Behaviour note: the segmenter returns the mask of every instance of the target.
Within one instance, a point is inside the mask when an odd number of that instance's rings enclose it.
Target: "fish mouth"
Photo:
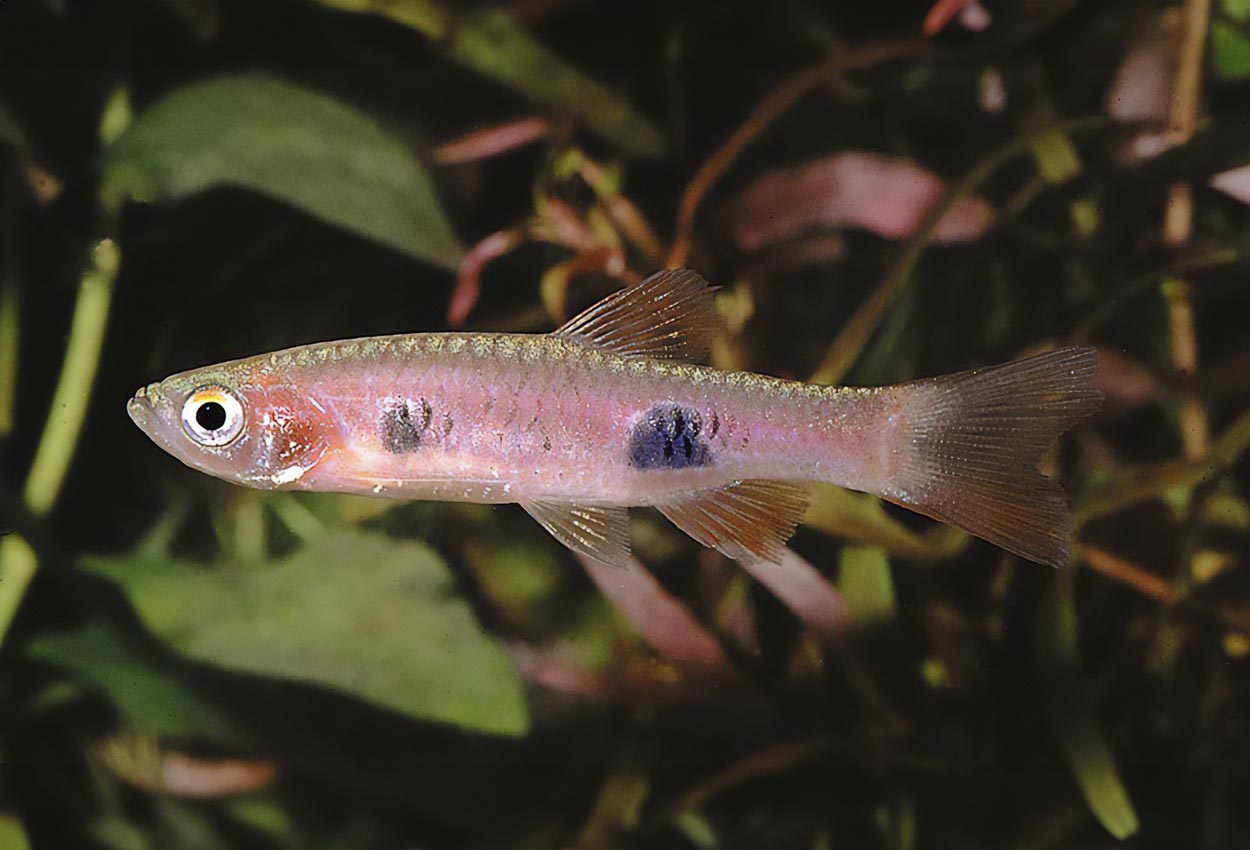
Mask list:
[[[151,437],[156,436],[160,419],[157,410],[157,404],[164,401],[158,385],[153,383],[139,389],[127,403],[127,412],[132,421],[146,434]]]

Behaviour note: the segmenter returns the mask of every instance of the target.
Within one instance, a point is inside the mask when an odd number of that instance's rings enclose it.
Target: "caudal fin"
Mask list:
[[[899,388],[906,412],[893,456],[894,473],[883,496],[893,502],[954,525],[1028,560],[1058,566],[1067,561],[1071,539],[1071,520],[1063,489],[1038,471],[1038,462],[1060,433],[1101,407],[1102,395],[1095,387],[1096,353],[1091,347],[1068,347],[1002,365],[918,381]]]

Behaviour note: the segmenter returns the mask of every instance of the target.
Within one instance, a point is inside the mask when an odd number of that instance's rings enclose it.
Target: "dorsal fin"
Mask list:
[[[808,494],[805,487],[787,482],[763,480],[742,480],[722,487],[696,491],[683,499],[657,506],[666,517],[695,540],[736,560],[779,563],[784,553],[784,546],[807,510]]]
[[[700,274],[688,269],[658,271],[635,285],[619,290],[575,316],[554,332],[556,336],[623,355],[698,362],[707,356],[717,324],[713,296],[714,290]]]

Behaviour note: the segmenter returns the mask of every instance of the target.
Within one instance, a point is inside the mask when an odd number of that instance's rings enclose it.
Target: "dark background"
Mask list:
[[[838,256],[803,265],[792,244],[747,256],[732,241],[735,192],[780,167],[850,150],[885,152],[954,180],[1048,122],[1099,116],[1123,56],[1165,8],[1148,2],[994,4],[984,33],[952,25],[927,43],[919,35],[928,4],[522,2],[498,8],[569,66],[608,86],[660,132],[666,149],[651,157],[585,125],[576,103],[552,104],[463,63],[439,41],[384,17],[288,1],[0,2],[0,107],[21,134],[0,139],[0,272],[17,299],[15,420],[0,440],[0,525],[31,541],[41,565],[0,650],[0,825],[37,847],[1108,847],[1118,822],[1138,846],[1237,847],[1247,841],[1247,487],[1245,417],[1250,353],[1245,206],[1206,187],[1210,175],[1247,162],[1250,90],[1224,53],[1207,54],[1199,135],[1154,161],[1125,165],[1113,152],[1135,128],[1102,123],[1031,146],[993,168],[974,191],[999,209],[998,223],[973,242],[929,248],[844,381],[872,385],[997,362],[1042,345],[1074,340],[1099,346],[1108,408],[1065,440],[1055,460],[1082,518],[1077,538],[1097,552],[1057,571],[1018,561],[981,542],[907,553],[887,541],[889,528],[936,536],[930,524],[890,509],[876,529],[850,536],[802,528],[793,546],[851,599],[884,604],[882,619],[828,641],[743,573],[644,513],[634,534],[641,559],[726,649],[734,680],[691,672],[640,640],[570,557],[517,510],[299,499],[326,527],[429,543],[490,640],[532,650],[568,645],[597,685],[579,696],[527,677],[530,733],[502,738],[391,710],[310,677],[245,674],[203,661],[132,606],[135,586],[89,569],[90,555],[137,559],[153,528],[164,529],[169,569],[226,569],[245,561],[238,524],[261,519],[261,568],[311,545],[281,520],[283,507],[187,470],[153,446],[124,416],[135,388],[182,369],[320,339],[443,328],[457,274],[240,185],[110,208],[101,198],[111,154],[98,129],[111,93],[124,90],[138,122],[156,101],[212,76],[265,72],[360,109],[425,162],[452,230],[464,246],[535,216],[554,197],[587,222],[603,211],[594,191],[558,164],[572,149],[620,176],[620,193],[671,242],[682,192],[702,163],[786,77],[829,55],[890,39],[916,42],[912,55],[829,78],[748,146],[699,208],[691,263],[753,310],[722,336],[717,364],[804,378],[898,259],[905,244],[841,222]],[[81,278],[99,238],[112,237],[122,254],[88,412],[54,511],[34,516],[21,495],[56,386]],[[557,322],[540,298],[540,278],[578,252],[534,241],[487,266],[468,328],[545,331]],[[548,117],[557,129],[540,143],[464,165],[437,165],[438,144],[526,114]],[[275,779],[191,794],[159,779],[172,754],[211,766],[234,757]],[[1172,185],[1194,185],[1193,236],[1170,246],[1159,235]],[[1213,448],[1185,458],[1181,411],[1187,402],[1201,411]],[[579,307],[616,285],[596,271],[572,277],[567,300]],[[226,716],[231,735],[214,735],[178,719],[192,705]],[[976,94],[988,72],[1000,74],[1009,96],[1001,112],[983,110]],[[1047,145],[1076,153],[1074,170],[1052,183],[1041,178]],[[1174,351],[1189,326],[1200,351],[1197,372],[1178,375]],[[180,700],[136,714],[150,676]],[[1192,325],[1170,313],[1169,278],[1185,283]],[[70,656],[31,649],[57,635],[81,635]],[[622,257],[640,275],[658,264],[626,241]],[[866,546],[870,589],[846,583]],[[1239,4],[1229,1],[1213,17],[1239,33]],[[447,8],[453,23],[486,7]]]

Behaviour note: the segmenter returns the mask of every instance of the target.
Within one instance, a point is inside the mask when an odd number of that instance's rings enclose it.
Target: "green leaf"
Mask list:
[[[259,566],[228,565],[212,570],[153,558],[90,561],[91,568],[122,585],[142,620],[154,632],[188,657],[235,671],[300,680],[321,684],[410,716],[492,734],[521,735],[528,729],[528,715],[521,682],[504,649],[480,628],[469,606],[455,596],[452,578],[444,562],[427,546],[357,531],[333,531],[283,560]]]
[[[1226,81],[1238,81],[1250,77],[1250,38],[1238,27],[1222,20],[1212,21],[1209,35],[1212,65],[1217,78]]]
[[[896,620],[897,610],[893,582],[888,559],[884,550],[878,547],[860,546],[845,546],[840,554],[838,586],[851,613],[853,623],[860,628],[881,626]]]
[[[1074,570],[1069,569],[1055,575],[1045,598],[1038,625],[1038,643],[1052,723],[1073,774],[1090,810],[1111,835],[1121,841],[1138,832],[1139,821],[1118,769],[1113,752],[1096,718],[1080,674],[1077,616],[1074,597]]]
[[[105,205],[111,208],[129,199],[147,202],[177,199],[218,186],[240,187],[279,199],[325,221],[415,257],[452,269],[458,265],[462,250],[442,210],[431,179],[411,148],[363,113],[331,97],[270,76],[254,74],[224,77],[181,87],[140,114],[128,130],[106,149],[101,192]]]
[[[78,679],[107,696],[136,728],[159,735],[202,738],[220,741],[238,741],[242,737],[214,707],[196,698],[184,682],[128,646],[114,633],[98,625],[91,625],[76,631],[53,634],[37,638],[27,645],[26,652],[32,658],[73,672]]]

